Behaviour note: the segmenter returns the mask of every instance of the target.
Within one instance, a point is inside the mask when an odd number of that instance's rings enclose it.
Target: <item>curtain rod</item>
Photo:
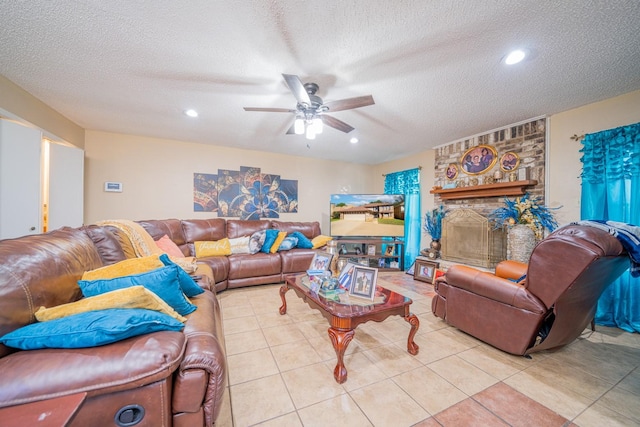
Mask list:
[[[422,166],[418,166],[417,168],[418,170],[422,170]],[[385,177],[388,175],[386,174],[382,174],[383,177]],[[391,173],[396,173],[401,172],[403,171],[399,171],[397,172],[393,172]]]

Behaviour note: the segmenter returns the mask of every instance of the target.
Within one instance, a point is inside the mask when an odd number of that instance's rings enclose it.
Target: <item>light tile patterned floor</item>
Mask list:
[[[554,352],[535,353],[531,359],[506,354],[448,326],[429,311],[433,288],[403,273],[380,273],[380,279],[389,288],[413,299],[412,311],[421,321],[415,341],[421,347],[418,355],[410,356],[405,349],[410,325],[400,317],[392,317],[380,323],[370,322],[359,326],[345,356],[349,380],[340,386],[333,378],[336,357],[327,334],[328,322],[317,310],[312,310],[291,291],[287,293],[288,313],[282,316],[277,312],[280,305],[279,285],[257,286],[220,292],[219,297],[223,310],[229,378],[222,412],[216,425],[241,427],[250,426],[427,426],[629,426],[640,425],[640,335],[600,326],[593,332],[587,330],[572,344]]]

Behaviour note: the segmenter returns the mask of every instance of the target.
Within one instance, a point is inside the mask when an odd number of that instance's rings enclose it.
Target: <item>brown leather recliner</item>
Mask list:
[[[587,226],[569,225],[555,231],[535,247],[528,264],[511,261],[503,261],[496,266],[496,273],[492,274],[461,265],[451,266],[444,276],[436,279],[434,286],[436,294],[432,301],[432,312],[451,325],[503,351],[518,355],[523,355],[565,345],[576,339],[590,323],[594,316],[598,299],[606,287],[629,267],[629,259],[624,249],[616,238],[599,229]],[[514,282],[523,276],[522,280]]]

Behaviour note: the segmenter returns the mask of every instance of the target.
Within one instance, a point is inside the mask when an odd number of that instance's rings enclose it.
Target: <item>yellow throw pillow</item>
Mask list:
[[[37,320],[42,322],[61,318],[76,314],[93,311],[116,308],[137,308],[153,310],[169,315],[181,322],[187,321],[184,317],[179,314],[170,306],[154,293],[142,286],[132,286],[130,287],[116,290],[104,293],[96,296],[84,298],[75,302],[65,304],[49,308],[41,307],[36,311],[35,316]]]
[[[328,242],[332,240],[332,237],[323,235],[318,235],[312,239],[313,249],[317,249],[321,247],[326,245]]]
[[[232,254],[231,248],[231,244],[228,238],[224,238],[217,241],[198,241],[194,242],[195,252],[196,257],[199,258],[211,256],[224,256]]]
[[[287,236],[287,232],[281,231],[282,232],[278,232],[276,239],[270,249],[270,253],[276,253],[280,245],[286,237]]]
[[[82,280],[89,280],[108,279],[120,277],[147,272],[159,268],[164,267],[164,265],[159,259],[159,254],[144,257],[128,259],[117,263],[86,272],[82,275]]]
[[[169,255],[169,258],[171,261],[179,266],[188,273],[193,273],[197,270],[197,266],[196,257],[173,257]]]

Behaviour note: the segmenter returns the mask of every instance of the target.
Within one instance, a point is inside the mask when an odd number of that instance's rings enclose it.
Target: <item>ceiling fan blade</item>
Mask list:
[[[324,124],[331,127],[346,133],[352,132],[355,128],[342,121],[331,116],[325,115],[324,114],[320,116]]]
[[[300,79],[297,75],[282,74],[283,78],[284,78],[287,85],[295,97],[298,103],[302,104],[311,105],[311,101],[309,95],[306,91],[303,84]]]
[[[327,102],[322,105],[329,108],[328,112],[332,112],[357,108],[375,104],[372,95],[366,95],[368,96],[363,96],[345,99]]]
[[[297,111],[295,110],[283,108],[270,108],[250,107],[244,107],[244,110],[247,111],[269,112],[279,112],[290,113],[294,113]]]

